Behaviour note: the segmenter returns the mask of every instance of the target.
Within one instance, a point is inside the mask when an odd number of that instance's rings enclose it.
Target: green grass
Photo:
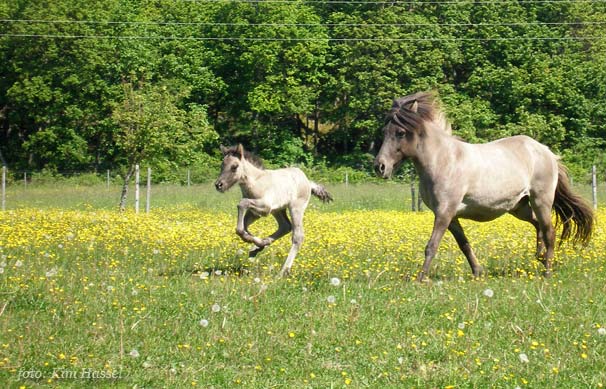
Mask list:
[[[374,210],[378,216],[390,215],[382,211],[409,208],[409,187],[387,183],[328,187],[339,201],[327,206],[313,200],[309,217],[308,237],[288,279],[276,277],[288,244],[268,248],[244,273],[225,273],[229,265],[206,276],[206,264],[223,254],[237,266],[243,256],[236,252],[239,243],[221,243],[219,248],[196,247],[191,235],[207,233],[195,222],[201,209],[205,216],[227,212],[233,221],[238,189],[221,196],[209,186],[184,187],[158,186],[153,190],[160,217],[112,214],[116,192],[97,188],[29,188],[22,192],[11,191],[9,211],[0,215],[0,381],[4,387],[256,387],[489,388],[599,388],[606,384],[606,335],[601,335],[606,324],[606,274],[601,254],[606,236],[600,223],[593,245],[584,250],[568,248],[559,251],[560,260],[552,278],[543,279],[532,259],[532,231],[518,235],[519,227],[483,230],[492,224],[468,224],[470,238],[487,272],[486,278],[474,281],[451,239],[446,238],[433,265],[432,282],[417,284],[406,277],[421,266],[422,243],[429,237],[432,215],[405,215],[410,222],[402,236],[394,236],[386,219],[370,220],[345,238],[353,242],[368,239],[365,251],[353,252],[340,244],[317,240],[314,220],[325,214],[338,226],[345,226],[335,215],[354,215],[359,209]],[[220,223],[218,234],[233,235],[234,225]],[[385,252],[381,243],[405,247],[401,253]],[[394,256],[404,270],[383,269]],[[331,252],[337,253],[327,266],[315,261]],[[86,378],[92,373],[112,375],[116,378]],[[339,278],[339,285],[331,284],[331,277]],[[423,224],[420,234],[413,223]],[[58,207],[77,211],[64,213]]]

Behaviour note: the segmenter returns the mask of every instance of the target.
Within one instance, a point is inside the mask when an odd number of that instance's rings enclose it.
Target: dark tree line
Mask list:
[[[84,1],[0,0],[0,158],[14,169],[86,170],[122,167],[126,172],[133,163],[146,163],[163,173],[178,165],[214,164],[219,143],[242,142],[275,165],[329,163],[363,167],[376,146],[383,117],[394,97],[430,88],[439,92],[457,134],[468,141],[480,142],[514,134],[527,134],[555,149],[574,167],[581,168],[606,159],[606,1],[372,1],[350,2],[312,1],[262,2],[236,1],[118,0]]]

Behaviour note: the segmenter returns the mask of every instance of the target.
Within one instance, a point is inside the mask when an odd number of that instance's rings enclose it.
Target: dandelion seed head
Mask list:
[[[208,327],[209,323],[210,322],[206,319],[201,319],[199,322],[199,324],[200,326],[206,328],[204,327]]]
[[[494,291],[492,289],[488,288],[483,291],[483,295],[486,297],[491,298],[494,296]]]
[[[606,335],[606,328],[602,327],[597,330],[597,331],[600,336],[602,336]]]
[[[332,295],[329,295],[326,300],[330,304],[334,304],[336,301],[336,297]]]
[[[330,283],[331,285],[336,287],[340,285],[341,284],[341,280],[339,279],[340,278],[334,277],[330,279]]]
[[[213,304],[211,308],[212,312],[217,313],[221,311],[221,306],[219,304],[215,303],[216,304]]]
[[[129,355],[133,358],[138,358],[140,355],[138,351],[139,350],[133,349],[129,352]]]
[[[529,363],[529,359],[527,355],[525,353],[521,353],[518,355],[520,362],[525,363]]]
[[[57,275],[58,271],[56,267],[53,267],[53,268],[46,272],[45,274],[47,278],[50,278],[56,275]]]

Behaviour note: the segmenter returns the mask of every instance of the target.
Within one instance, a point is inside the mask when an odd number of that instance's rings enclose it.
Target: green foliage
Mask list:
[[[400,2],[388,3],[217,2],[133,1],[103,0],[95,2],[58,0],[52,2],[0,0],[0,136],[0,154],[13,169],[100,170],[127,169],[133,158],[151,165],[169,181],[175,166],[192,166],[214,154],[214,146],[242,142],[276,166],[295,163],[309,165],[324,158],[336,165],[368,171],[366,155],[376,149],[382,119],[393,98],[416,91],[432,89],[439,91],[457,135],[471,142],[483,142],[515,134],[526,134],[552,147],[579,171],[604,158],[605,144],[592,141],[606,138],[606,35],[606,7],[603,2]],[[147,117],[155,117],[156,125],[148,122],[139,139],[126,139],[124,129],[139,119],[115,113],[124,103],[124,85],[132,83],[141,94]],[[145,152],[135,158],[137,146],[145,145]]]

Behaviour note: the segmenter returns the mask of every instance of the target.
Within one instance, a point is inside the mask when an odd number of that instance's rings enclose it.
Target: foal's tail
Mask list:
[[[315,196],[319,198],[322,202],[327,203],[334,200],[332,196],[323,186],[318,184],[314,182],[310,182],[311,186],[311,193]]]
[[[556,226],[561,223],[563,227],[560,239],[561,242],[572,238],[573,243],[587,244],[591,238],[594,226],[594,215],[593,210],[589,204],[579,195],[573,192],[570,186],[566,168],[560,163],[558,163],[559,170],[558,175],[558,181],[556,189],[553,207],[556,214]]]

